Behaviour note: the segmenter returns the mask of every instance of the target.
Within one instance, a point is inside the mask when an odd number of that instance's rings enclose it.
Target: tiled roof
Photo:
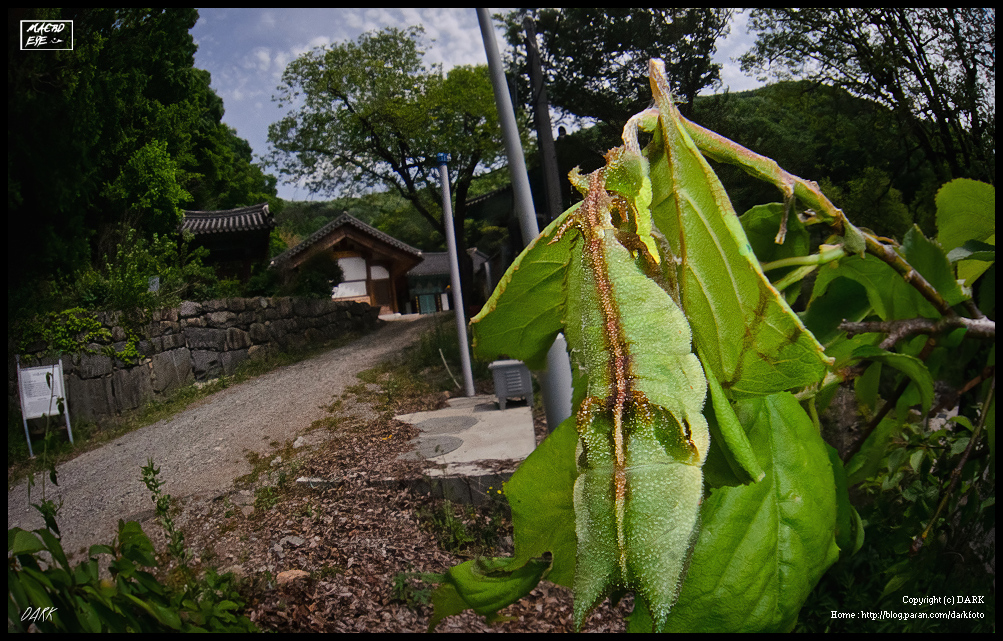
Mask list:
[[[407,275],[412,276],[449,275],[450,269],[448,253],[444,252],[423,252],[424,260],[409,271]]]
[[[410,276],[450,275],[450,270],[449,258],[447,252],[423,252],[424,261],[413,268],[406,274]],[[466,251],[472,258],[474,265],[474,272],[478,271],[487,260],[486,256],[481,252],[475,248],[471,248]]]
[[[269,211],[267,203],[261,203],[256,205],[234,209],[217,211],[184,211],[184,216],[181,227],[183,231],[189,231],[196,235],[262,230],[269,230],[275,226],[274,219]]]
[[[305,240],[274,258],[271,264],[275,265],[288,260],[300,253],[339,227],[346,225],[353,227],[401,251],[418,256],[422,255],[421,251],[361,221],[347,213],[343,214],[312,234]]]

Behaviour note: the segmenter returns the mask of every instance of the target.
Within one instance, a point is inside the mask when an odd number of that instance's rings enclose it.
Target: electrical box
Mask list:
[[[504,360],[491,363],[489,367],[493,374],[495,388],[500,410],[506,409],[506,402],[508,398],[525,397],[529,408],[533,405],[532,379],[529,371],[523,362],[516,360]]]

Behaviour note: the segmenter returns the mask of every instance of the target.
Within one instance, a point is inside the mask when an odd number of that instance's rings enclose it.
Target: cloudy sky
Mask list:
[[[423,25],[428,43],[426,63],[442,63],[447,70],[456,65],[487,63],[475,10],[438,8],[428,9],[307,9],[260,8],[256,9],[199,9],[200,19],[191,32],[199,49],[195,57],[196,66],[211,72],[213,89],[223,98],[226,111],[224,121],[250,142],[257,159],[268,152],[267,127],[285,115],[272,100],[286,65],[301,54],[315,47],[356,39],[364,32],[389,27],[403,28],[413,25]],[[734,19],[728,40],[719,44],[716,60],[724,65],[722,76],[725,86],[737,92],[757,86],[755,80],[744,75],[730,59],[744,52],[751,41],[745,30],[745,16],[740,14]],[[312,200],[311,195],[303,189],[279,183],[279,196],[293,200]],[[497,31],[498,47],[507,47],[502,34]]]

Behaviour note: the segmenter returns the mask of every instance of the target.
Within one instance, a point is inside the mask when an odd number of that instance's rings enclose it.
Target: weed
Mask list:
[[[268,510],[274,507],[278,503],[279,499],[277,488],[273,486],[264,486],[256,490],[255,495],[256,496],[254,505],[256,509]]]
[[[394,576],[391,596],[393,600],[403,603],[411,610],[415,610],[420,606],[426,606],[430,603],[432,589],[422,581],[422,574],[414,572],[400,572]]]
[[[169,553],[180,565],[181,582],[163,584],[143,568],[157,568],[153,544],[138,523],[119,521],[118,534],[112,544],[91,546],[87,560],[71,567],[62,547],[56,517],[58,507],[45,500],[37,507],[45,519],[46,527],[30,532],[16,528],[9,529],[8,612],[23,612],[59,604],[51,618],[33,622],[40,631],[77,632],[146,632],[181,631],[253,632],[257,627],[240,612],[244,605],[231,574],[219,575],[210,568],[202,578],[196,578],[188,563],[192,554],[184,547],[183,538],[170,516],[171,497],[160,492],[163,482],[158,479],[159,471],[150,459],[142,470],[143,479],[153,496],[158,516],[167,536]],[[25,632],[25,625],[16,617],[9,617],[9,629]],[[107,567],[113,579],[101,579],[100,565]],[[111,564],[101,563],[100,555],[112,555]],[[208,562],[214,556],[210,550],[203,553],[203,561]],[[52,467],[51,480],[55,483],[55,471]]]

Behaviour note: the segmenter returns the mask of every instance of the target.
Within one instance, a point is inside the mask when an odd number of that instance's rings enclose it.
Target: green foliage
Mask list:
[[[154,140],[137,150],[129,159],[113,182],[107,185],[103,193],[124,213],[123,218],[131,227],[141,220],[147,228],[160,233],[169,233],[176,229],[183,218],[179,203],[190,199],[190,195],[177,182],[179,170],[167,151],[167,142]]]
[[[285,174],[305,179],[312,191],[359,191],[364,187],[387,187],[401,194],[435,228],[442,231],[438,170],[432,159],[441,150],[448,149],[452,157],[451,191],[456,197],[458,219],[463,220],[462,211],[472,178],[477,171],[492,165],[503,151],[496,134],[497,116],[486,68],[457,67],[444,74],[437,68],[424,66],[420,27],[403,31],[391,29],[363,34],[357,42],[348,42],[308,52],[289,65],[284,74],[279,101],[281,105],[302,94],[306,100],[296,112],[270,127],[269,136],[276,149],[270,160]]]
[[[983,564],[992,556],[995,494],[994,349],[979,340],[994,337],[993,306],[979,310],[957,281],[964,261],[994,261],[994,191],[978,183],[952,184],[938,201],[938,218],[960,252],[950,253],[913,226],[899,245],[855,228],[815,185],[786,172],[772,161],[683,119],[675,109],[659,65],[651,64],[657,106],[632,118],[623,132],[624,146],[608,153],[606,169],[589,176],[586,201],[569,209],[524,250],[473,324],[476,356],[489,359],[503,354],[539,365],[558,330],[566,335],[574,368],[576,410],[518,469],[504,490],[512,506],[515,552],[511,558],[476,559],[451,568],[434,594],[432,625],[469,607],[494,621],[499,609],[521,598],[542,578],[574,588],[577,625],[597,599],[636,593],[630,631],[774,631],[844,629],[825,612],[876,611],[880,604],[909,616],[901,595],[939,594],[947,584],[989,596],[989,603],[974,610],[994,617],[993,591]],[[752,208],[740,221],[704,157],[730,163],[783,191],[789,202]],[[685,451],[703,453],[702,419],[688,410],[697,398],[713,434],[706,457],[697,531],[683,518],[690,484],[669,472],[681,463],[700,468]],[[835,448],[821,439],[819,417],[841,384],[858,396],[859,430],[827,432]],[[792,311],[781,292],[818,270],[803,318]],[[689,329],[711,392],[707,403],[702,376],[666,362],[690,355]],[[933,406],[958,409],[958,418],[942,427],[928,428],[927,416]],[[811,232],[824,224],[834,232],[821,245]],[[689,570],[677,575],[672,562],[682,552]],[[643,153],[636,143],[639,131],[653,134]],[[968,624],[942,620],[946,630],[969,629]],[[973,629],[992,629],[983,618]],[[644,525],[631,520],[640,508]]]
[[[87,352],[89,343],[110,340],[110,332],[102,326],[92,313],[80,307],[75,307],[59,313],[51,312],[41,317],[37,317],[27,324],[20,333],[21,339],[17,350],[22,353],[35,343],[40,342],[44,344],[48,354],[53,355],[68,353]]]
[[[280,293],[287,295],[329,299],[335,286],[342,282],[344,275],[337,261],[324,254],[317,254],[300,265],[295,275],[294,281],[284,288],[280,289]]]
[[[694,120],[728,138],[773,159],[784,168],[797,175],[817,176],[823,192],[858,225],[885,236],[901,237],[913,222],[920,223],[928,234],[932,232],[933,194],[940,183],[931,165],[916,155],[917,139],[897,122],[892,111],[868,99],[855,97],[843,89],[802,81],[798,82],[780,82],[752,91],[701,97],[694,104]],[[737,212],[742,212],[776,197],[773,186],[752,179],[738,168],[723,166],[716,169]]]
[[[91,284],[91,293],[101,298],[107,294],[105,263],[122,243],[129,249],[139,240],[156,245],[155,233],[161,238],[176,233],[181,209],[231,208],[269,200],[273,212],[280,210],[274,180],[252,164],[251,148],[222,122],[223,102],[210,87],[209,73],[193,68],[196,46],[189,32],[199,18],[196,9],[92,8],[42,9],[17,10],[21,19],[72,19],[77,47],[38,57],[14,50],[8,62],[8,112],[16,126],[9,131],[8,161],[9,308],[19,319],[58,308],[66,284],[81,280]],[[134,239],[127,240],[125,230],[134,230]]]
[[[414,610],[421,606],[427,606],[430,602],[432,589],[421,581],[423,574],[412,572],[401,572],[394,576],[391,594],[392,599],[403,603],[409,608]]]
[[[647,106],[652,98],[647,82],[647,67],[649,58],[660,58],[665,61],[675,94],[682,99],[684,114],[700,90],[720,84],[720,65],[711,61],[718,38],[727,34],[732,10],[663,8],[643,9],[567,7],[563,8],[513,11],[505,17],[508,42],[519,51],[524,50],[523,18],[527,15],[535,20],[548,95],[552,105],[581,118],[595,118],[606,123],[615,137],[630,116]],[[527,75],[525,54],[516,54],[520,57],[511,65],[521,78]],[[520,93],[524,100],[531,94],[527,90]]]
[[[29,532],[19,528],[8,529],[8,614],[10,631],[26,631],[27,627],[19,616],[28,609],[53,608],[50,615],[34,620],[34,626],[41,632],[193,632],[197,631],[246,633],[258,630],[248,618],[240,614],[243,605],[231,574],[220,576],[210,568],[203,579],[196,580],[187,565],[188,553],[183,544],[183,538],[169,517],[170,497],[160,493],[161,482],[156,477],[159,472],[150,461],[143,470],[144,480],[151,491],[169,539],[168,551],[184,567],[186,583],[179,589],[168,588],[146,569],[157,567],[153,545],[138,523],[119,521],[117,538],[109,545],[92,545],[87,560],[71,566],[63,550],[53,506],[37,506],[46,518],[46,527]],[[111,578],[101,578],[106,564]],[[102,556],[111,556],[110,565]]]
[[[279,499],[276,486],[264,486],[257,489],[255,493],[255,508],[263,510],[268,510],[276,506]]]
[[[845,88],[857,96],[865,96],[890,108],[904,129],[918,142],[919,150],[942,179],[966,176],[993,183],[995,178],[995,10],[983,8],[911,8],[883,7],[877,8],[759,9],[752,12],[749,22],[750,31],[758,34],[754,47],[742,57],[742,68],[785,78],[793,75]]]
[[[465,239],[466,204],[474,176],[497,165],[503,153],[493,92],[486,66],[456,67],[445,73],[438,65],[425,66],[421,27],[402,30],[390,28],[363,34],[358,40],[317,48],[304,54],[286,67],[277,99],[280,105],[297,104],[297,110],[269,127],[269,139],[275,148],[268,161],[286,175],[302,181],[314,192],[355,195],[380,187],[400,195],[431,229],[445,237],[441,208],[440,172],[434,157],[447,149],[451,157],[448,175],[450,191],[455,200],[454,233],[460,243]],[[461,277],[466,301],[470,299],[470,258],[461,251]],[[425,241],[435,240],[416,226],[407,226]],[[423,247],[430,243],[401,238]]]

